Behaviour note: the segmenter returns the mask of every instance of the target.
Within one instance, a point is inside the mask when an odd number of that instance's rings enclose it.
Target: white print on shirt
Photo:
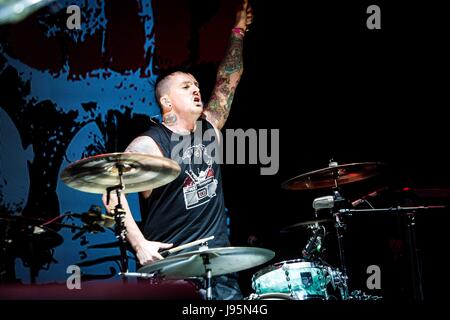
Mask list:
[[[190,209],[208,203],[210,199],[216,196],[216,192],[218,181],[214,177],[214,171],[212,168],[213,159],[208,153],[206,148],[202,143],[188,148],[183,154],[182,160],[189,163],[189,169],[185,171],[187,175],[183,185],[183,192],[185,201],[186,209]],[[201,163],[208,166],[203,170],[198,167],[195,173],[192,167],[192,163]],[[198,161],[202,159],[203,157],[203,161]]]

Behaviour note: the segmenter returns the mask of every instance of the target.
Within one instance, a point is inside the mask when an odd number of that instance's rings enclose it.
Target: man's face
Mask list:
[[[203,104],[201,99],[200,90],[198,86],[198,83],[194,77],[190,74],[178,72],[171,76],[170,83],[169,96],[173,107],[176,112],[180,114],[186,113],[190,113],[201,114],[203,108]]]

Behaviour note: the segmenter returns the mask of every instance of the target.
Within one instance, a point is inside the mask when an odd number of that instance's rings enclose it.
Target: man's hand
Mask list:
[[[248,2],[248,0],[244,0],[242,4],[241,8],[237,13],[236,17],[235,28],[240,28],[245,31],[247,31],[249,25],[252,23],[253,19],[253,12],[251,7]]]
[[[135,246],[136,255],[138,259],[140,264],[143,265],[151,263],[157,260],[163,259],[163,257],[157,252],[161,249],[167,249],[172,248],[173,244],[144,240]]]

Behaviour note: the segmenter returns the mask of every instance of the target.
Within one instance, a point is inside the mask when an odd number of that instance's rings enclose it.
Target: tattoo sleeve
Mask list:
[[[236,88],[240,80],[243,70],[243,37],[232,32],[227,50],[218,70],[216,78],[216,82],[208,105],[204,111],[206,118],[210,121],[219,129],[223,127],[228,117],[233,99]]]
[[[140,136],[140,137],[135,138],[128,146],[124,152],[141,153],[153,154],[158,153],[156,145],[153,145],[153,144],[149,137],[144,136]]]

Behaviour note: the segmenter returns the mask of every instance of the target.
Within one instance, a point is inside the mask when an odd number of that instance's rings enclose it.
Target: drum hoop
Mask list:
[[[307,261],[303,259],[290,259],[292,260],[287,260],[281,261],[265,267],[262,269],[256,272],[252,277],[253,281],[266,274],[279,269],[282,269],[284,265],[305,264],[304,268],[313,268],[326,269],[327,267],[321,264],[311,261]]]
[[[253,300],[266,300],[263,298],[278,298],[288,300],[295,300],[290,294],[286,293],[283,293],[273,292],[271,293],[257,294],[257,298]]]

